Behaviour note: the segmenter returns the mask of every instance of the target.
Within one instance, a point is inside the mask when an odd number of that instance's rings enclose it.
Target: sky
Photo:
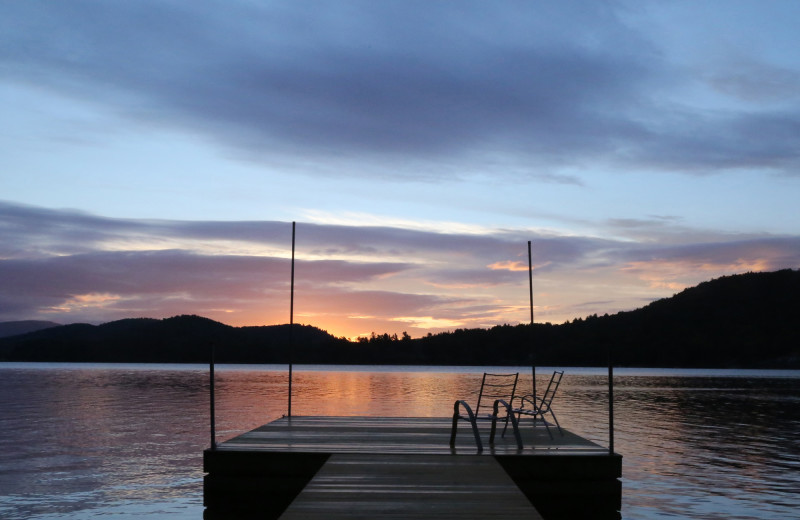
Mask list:
[[[662,1],[294,1],[290,2],[141,0],[133,2],[31,0],[0,5],[0,321],[36,319],[67,323],[196,314],[237,326],[289,323],[292,222],[296,222],[294,322],[318,326],[339,337],[407,332],[413,337],[448,330],[530,322],[527,241],[532,243],[534,321],[553,323],[635,309],[710,279],[738,273],[800,267],[800,31],[800,1]]]

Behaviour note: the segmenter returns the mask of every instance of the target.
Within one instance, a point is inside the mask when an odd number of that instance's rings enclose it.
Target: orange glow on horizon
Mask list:
[[[528,271],[528,265],[522,262],[518,261],[503,261],[499,262],[496,262],[487,266],[490,270],[506,270],[514,272]]]
[[[70,313],[81,310],[92,308],[101,308],[122,300],[122,296],[106,293],[86,293],[88,294],[75,295],[65,301],[59,305],[50,307],[42,312],[50,313]]]
[[[459,329],[490,328],[498,325],[526,323],[530,321],[527,277],[501,275],[489,286],[469,283],[476,270],[471,269],[451,286],[444,285],[437,291],[430,290],[432,281],[414,276],[389,283],[377,282],[372,278],[365,283],[342,286],[308,285],[299,291],[302,297],[295,299],[294,323],[316,327],[336,337],[343,337],[353,341],[360,337],[388,334],[402,337],[403,331],[413,338]],[[621,265],[601,265],[575,272],[545,271],[534,281],[534,313],[536,323],[561,323],[592,315],[633,310],[713,278],[750,271],[757,272],[774,268],[766,255],[758,259],[739,259],[718,263],[705,259],[634,261]],[[102,323],[125,318],[145,317],[164,318],[185,314],[194,314],[236,327],[289,324],[289,290],[246,286],[229,291],[217,290],[206,293],[199,289],[167,288],[150,302],[148,294],[131,296],[100,292],[71,295],[43,310],[57,321],[80,321]],[[488,265],[489,269],[523,272],[528,264],[519,261],[503,261]]]
[[[770,269],[770,262],[765,259],[757,259],[753,260],[737,259],[736,261],[726,264],[702,262],[659,260],[650,261],[630,262],[620,268],[620,271],[635,274],[639,279],[648,283],[651,288],[679,291],[695,285],[700,282],[728,274],[765,271]]]

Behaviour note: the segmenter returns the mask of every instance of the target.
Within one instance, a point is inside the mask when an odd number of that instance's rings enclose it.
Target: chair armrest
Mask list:
[[[451,449],[455,448],[455,441],[458,421],[464,419],[470,422],[477,448],[479,452],[483,449],[482,443],[479,435],[476,418],[471,408],[467,402],[463,400],[456,400],[454,403],[454,412],[451,430],[450,445]],[[468,416],[461,415],[460,410],[462,406],[465,410]]]
[[[475,422],[475,416],[471,408],[468,403],[464,400],[456,400],[454,403],[454,417],[456,416],[467,419],[471,422]],[[467,418],[461,415],[459,408],[463,406],[467,414]]]
[[[514,410],[521,409],[526,409],[525,407],[526,403],[530,404],[532,410],[537,408],[536,400],[541,400],[540,398],[536,397],[532,394],[528,394],[521,396],[515,396],[515,399],[519,399],[519,406]]]
[[[512,408],[505,400],[501,399],[494,400],[493,409],[493,417],[497,417],[499,411],[499,407],[501,404],[506,411],[506,413],[510,415],[512,412]]]

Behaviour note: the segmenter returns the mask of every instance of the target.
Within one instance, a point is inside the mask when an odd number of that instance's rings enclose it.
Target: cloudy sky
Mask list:
[[[147,1],[33,1],[0,3],[0,320],[38,319],[98,323],[126,317],[198,314],[234,325],[288,323],[292,220],[297,222],[295,321],[319,326],[339,336],[406,331],[414,337],[435,331],[529,321],[527,240],[533,243],[535,321],[558,323],[578,317],[633,309],[708,279],[736,273],[800,267],[800,31],[800,3],[793,0],[668,2],[422,1]]]

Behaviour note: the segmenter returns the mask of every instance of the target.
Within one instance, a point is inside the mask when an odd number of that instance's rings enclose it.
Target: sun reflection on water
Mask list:
[[[209,444],[209,383],[207,367],[73,366],[10,368],[0,366],[0,517],[6,519],[80,519],[93,516],[196,518],[202,517],[202,452]],[[638,375],[624,372],[615,378],[615,449],[623,455],[623,518],[644,520],[674,516],[686,518],[796,518],[800,485],[800,442],[796,435],[800,422],[800,374],[776,377],[729,375],[709,370],[709,375],[645,371]],[[456,397],[475,402],[483,368],[296,367],[293,379],[293,415],[449,416]],[[217,440],[224,440],[283,416],[288,404],[286,367],[221,367],[215,376]],[[562,426],[605,446],[608,441],[607,383],[603,370],[568,369],[554,406]],[[549,380],[550,368],[537,370],[537,387],[541,393]],[[531,389],[530,368],[520,368],[520,390]]]

